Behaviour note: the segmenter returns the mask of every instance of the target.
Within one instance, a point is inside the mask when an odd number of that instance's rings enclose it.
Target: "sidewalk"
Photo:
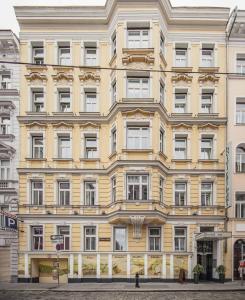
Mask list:
[[[158,283],[154,282],[140,283],[140,288],[135,289],[134,283],[120,283],[116,282],[110,283],[85,283],[65,284],[61,284],[58,286],[54,284],[20,283],[0,283],[0,290],[17,291],[45,291],[47,290],[52,291],[56,291],[65,292],[63,291],[79,292],[83,291],[88,292],[116,292],[131,292],[135,291],[140,292],[144,292],[149,291],[153,292],[166,291],[170,292],[189,291],[214,291],[218,292],[235,291],[245,291],[245,283],[242,287],[241,284],[238,280],[237,282],[228,282],[224,284],[211,282],[209,283],[201,283],[197,284],[191,283],[186,283],[182,284],[178,283]]]

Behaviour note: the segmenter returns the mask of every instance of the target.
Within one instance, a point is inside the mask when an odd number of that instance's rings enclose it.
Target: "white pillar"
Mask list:
[[[187,273],[188,279],[191,279],[192,273],[192,260],[191,255],[188,255],[188,275]]]
[[[148,274],[148,257],[146,253],[144,256],[144,277],[147,278]]]
[[[112,254],[109,254],[108,257],[108,274],[109,278],[112,278]]]
[[[162,278],[166,279],[166,254],[163,254],[162,259]]]
[[[171,253],[170,258],[170,279],[173,279],[174,277],[174,257]]]
[[[100,254],[97,254],[97,278],[100,278]]]
[[[127,278],[130,278],[130,254],[127,254]]]
[[[69,271],[70,269],[69,277],[72,278],[74,277],[74,258],[73,254],[70,254],[69,259]]]
[[[25,274],[25,278],[29,278],[30,277],[29,270],[29,262],[28,264],[29,260],[27,252],[24,257],[24,261],[25,271],[24,269]]]
[[[78,278],[81,278],[82,276],[82,255],[80,254],[78,254]]]

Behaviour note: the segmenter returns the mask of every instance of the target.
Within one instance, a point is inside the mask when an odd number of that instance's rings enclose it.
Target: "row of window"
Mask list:
[[[145,201],[149,200],[149,175],[146,174],[142,175],[135,175],[126,175],[126,182],[127,200],[132,201]],[[57,184],[58,204],[62,206],[71,205],[71,186],[69,180],[58,180]],[[98,190],[96,181],[90,180],[83,182],[84,198],[84,205],[93,206],[97,204],[97,198]],[[36,206],[44,204],[44,185],[42,180],[31,180],[31,204]],[[188,192],[187,187],[187,182],[181,181],[176,181],[174,188],[174,204],[177,206],[183,206],[187,205],[187,196]],[[213,205],[214,191],[212,182],[201,182],[201,206],[209,206]],[[117,199],[116,192],[117,184],[116,177],[112,177],[111,182],[111,199],[114,203]],[[164,179],[160,176],[159,187],[160,202],[163,203],[164,193]]]
[[[127,251],[127,227],[114,227],[113,232],[113,251]],[[161,227],[148,227],[148,251],[161,251],[162,247],[162,233]],[[97,251],[97,230],[96,226],[84,226],[84,246],[84,251]],[[174,251],[187,251],[187,227],[174,227]],[[44,250],[43,241],[44,237],[43,226],[31,226],[32,242],[32,251],[40,251]],[[61,245],[61,250],[71,250],[71,245],[70,226],[57,226],[57,234],[63,235],[63,242]]]

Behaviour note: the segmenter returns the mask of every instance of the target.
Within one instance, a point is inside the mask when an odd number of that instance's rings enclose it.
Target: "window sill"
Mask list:
[[[149,102],[153,103],[154,102],[154,98],[141,98],[143,97],[138,98],[134,98],[126,97],[127,98],[122,98],[122,102],[141,102],[142,104],[142,102],[146,103],[144,102]]]
[[[53,158],[54,161],[73,161],[73,158]]]
[[[100,112],[98,111],[94,112],[90,112],[82,111],[84,112],[79,112],[79,115],[84,115],[82,116],[87,115],[92,116],[90,115],[100,116]]]
[[[210,163],[215,162],[219,162],[219,160],[217,159],[198,159],[198,162]]]
[[[245,126],[245,123],[236,123],[235,126]]]
[[[179,113],[176,112],[172,113],[171,112],[171,117],[192,117],[193,114],[191,113],[185,113],[187,112],[183,113]]]
[[[72,112],[52,112],[53,115],[58,116],[64,116],[62,115],[69,116],[67,115],[72,116],[75,114]]]
[[[192,162],[192,159],[173,159],[170,161],[175,162]]]
[[[71,66],[72,62],[70,60],[70,63],[66,65],[61,65],[63,66],[58,65],[58,64],[53,66],[53,69],[58,71],[65,70],[73,70],[73,66]]]
[[[153,151],[153,149],[122,149],[122,152],[126,152],[133,153],[137,152],[144,153],[152,153]]]
[[[8,139],[12,140],[16,137],[12,134],[0,134],[0,139]]]
[[[200,66],[198,69],[199,72],[210,73],[219,72],[219,67],[211,66],[208,67]]]
[[[174,66],[173,68],[172,66],[172,71],[174,71],[178,73],[178,72],[180,73],[184,72],[182,73],[187,73],[192,71],[193,69],[193,67],[184,66],[182,67]]]
[[[198,113],[197,116],[200,117],[206,117],[204,118],[208,117],[211,118],[220,116],[219,115],[219,113]]]
[[[47,159],[45,158],[35,158],[27,157],[24,159],[31,161],[47,161]]]
[[[26,114],[29,115],[35,115],[33,116],[38,115],[40,115],[45,116],[49,114],[46,112],[38,112],[30,111],[26,111]]]
[[[43,70],[47,70],[49,68],[44,64],[46,63],[42,64],[39,64],[31,63],[31,65],[26,65],[27,70],[32,70],[30,71],[35,70],[39,70],[39,71]]]
[[[92,162],[95,161],[93,162],[97,161],[100,161],[100,158],[80,158],[80,161],[85,161]]]

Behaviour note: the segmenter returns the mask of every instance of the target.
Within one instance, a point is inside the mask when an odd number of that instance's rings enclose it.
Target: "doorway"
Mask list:
[[[197,263],[203,266],[204,270],[204,272],[200,275],[200,279],[203,280],[212,280],[213,278],[213,241],[197,241]]]
[[[245,260],[245,240],[239,239],[241,240],[237,240],[234,245],[234,259],[233,270],[233,274],[234,280],[238,280],[240,279],[240,275],[239,270],[238,271],[239,265],[241,260]]]

